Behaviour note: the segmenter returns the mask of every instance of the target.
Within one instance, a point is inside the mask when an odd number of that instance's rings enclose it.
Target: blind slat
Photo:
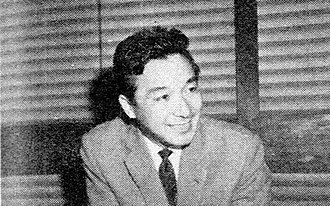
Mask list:
[[[19,63],[19,62],[3,64],[1,66],[2,71],[1,71],[3,75],[12,75],[25,73],[26,74],[31,72],[31,73],[43,71],[66,70],[77,70],[77,71],[81,69],[88,68],[95,70],[95,68],[98,68],[99,66],[98,56],[86,56],[82,57],[76,56],[78,57],[72,57],[65,59],[54,59],[50,58],[37,61],[31,61]]]
[[[226,24],[230,23],[232,20],[229,18],[234,15],[231,11],[222,15],[214,15],[213,13],[209,14],[185,16],[168,16],[164,15],[164,16],[159,15],[155,17],[146,18],[144,17],[139,19],[134,16],[131,17],[127,20],[108,20],[110,21],[104,23],[104,27],[107,28],[111,28],[115,29],[120,28],[137,28],[141,27],[158,25],[167,26],[181,25],[200,24],[214,22]]]
[[[76,107],[69,107],[59,108],[59,107],[43,109],[39,110],[33,110],[31,111],[26,109],[22,110],[14,110],[6,111],[2,112],[2,117],[5,121],[6,124],[11,124],[29,122],[41,121],[60,120],[70,120],[89,121],[90,115],[91,117],[91,112],[87,109],[89,108],[84,108],[80,106]]]
[[[49,11],[47,10],[41,11],[43,10],[33,10],[29,12],[25,13],[21,13],[14,15],[6,16],[2,16],[0,19],[1,20],[0,27],[8,29],[16,27],[31,28],[32,26],[39,27],[50,25],[59,24],[67,25],[67,22],[71,22],[76,21],[74,22],[85,21],[94,21],[97,15],[96,10],[96,4],[92,4],[87,6],[76,8],[73,7],[64,9],[56,8]],[[75,16],[72,15],[72,10],[75,10]],[[80,19],[75,19],[78,15]],[[39,17],[42,15],[42,18]]]
[[[227,65],[226,67],[221,66],[215,67],[211,67],[200,65],[203,69],[201,72],[201,76],[209,76],[226,75],[235,75],[235,67],[231,65]]]
[[[234,87],[236,86],[235,79],[235,77],[229,77],[227,78],[213,78],[201,79],[200,81],[200,85],[201,89],[212,89]]]
[[[286,44],[276,46],[268,45],[260,46],[259,52],[259,56],[261,57],[265,56],[284,55],[291,55],[295,54],[304,55],[310,53],[325,53],[330,51],[330,38],[328,39],[323,40],[325,41],[306,42],[299,44],[296,43]]]
[[[267,44],[269,42],[293,41],[302,41],[300,40],[312,41],[315,39],[325,39],[329,37],[330,29],[330,23],[329,26],[323,25],[323,27],[321,28],[308,28],[304,29],[298,28],[294,30],[292,29],[281,30],[279,29],[269,29],[265,30],[259,29],[259,43],[262,47],[263,44]]]
[[[98,53],[98,49],[95,45],[93,48],[80,48],[82,49],[74,48],[60,48],[49,50],[42,49],[35,51],[28,52],[24,51],[12,53],[5,55],[2,56],[2,60],[3,62],[8,64],[13,63],[23,62],[34,61],[43,60],[49,58],[56,60],[57,59],[61,59],[70,58],[73,56],[79,56],[80,58],[86,56],[90,56],[88,55],[93,54],[97,55]]]
[[[307,58],[302,58],[304,57],[292,59],[293,58],[287,58],[278,59],[270,57],[271,58],[261,58],[260,57],[261,61],[259,61],[259,69],[261,72],[264,71],[279,70],[288,69],[294,69],[307,68],[316,67],[314,68],[321,67],[329,67],[330,65],[329,58],[329,54],[324,54],[326,55],[315,56],[311,56]]]
[[[182,11],[186,12],[189,11],[207,10],[211,10],[215,8],[228,8],[233,7],[233,0],[226,0],[220,1],[216,0],[208,1],[189,1],[185,0],[183,1],[174,2],[172,1],[167,2],[165,1],[145,1],[126,3],[107,3],[110,1],[102,1],[103,7],[103,11],[105,14],[118,15],[138,15],[153,14],[157,13],[164,12],[176,13]]]
[[[202,111],[205,114],[215,115],[224,114],[236,114],[236,101],[232,101],[228,100],[229,101],[218,101],[208,102],[204,102],[204,107]]]
[[[24,75],[15,75],[11,78],[6,78],[6,80],[2,85],[2,87],[17,86],[41,85],[44,84],[51,84],[55,85],[59,83],[63,83],[68,82],[68,83],[83,82],[87,82],[93,80],[96,76],[96,74],[91,70],[83,73],[79,72],[77,72],[73,74],[66,75],[65,73],[63,74],[53,74],[49,72],[44,74],[39,75],[41,74],[32,75],[34,74]]]
[[[303,2],[301,3],[293,1],[279,1],[275,0],[271,1],[267,1],[263,2],[262,0],[258,0],[258,15],[272,14],[276,13],[297,12],[303,12],[309,10],[321,10],[325,8],[329,8],[330,6],[330,2],[327,0],[316,0]]]
[[[91,1],[82,0],[78,1],[77,0],[71,1],[42,1],[38,2],[15,0],[2,0],[0,3],[0,7],[2,12],[1,16],[5,16],[20,15],[21,13],[38,11],[43,10],[47,10],[52,11],[55,9],[65,9],[65,8],[71,11],[75,10],[74,8],[80,7],[80,8],[84,6],[86,7],[90,7],[91,5]],[[35,9],[38,8],[38,10]]]
[[[42,96],[51,96],[56,95],[60,96],[67,95],[87,94],[89,90],[88,86],[87,88],[85,82],[76,82],[78,83],[69,82],[70,86],[68,88],[68,84],[58,85],[46,85],[42,87],[36,86],[31,86],[31,87],[27,89],[26,86],[20,87],[12,87],[8,89],[4,88],[3,89],[1,95],[2,100],[5,101],[9,100],[13,101],[17,101],[17,99],[29,97],[30,98]]]
[[[330,22],[330,14],[326,13],[324,14],[320,14],[313,16],[297,16],[295,13],[291,16],[285,16],[283,17],[279,14],[275,15],[275,17],[270,19],[261,19],[260,18],[258,27],[261,29],[267,28],[286,27],[300,26],[307,25],[326,24]]]
[[[203,93],[203,101],[206,102],[224,101],[235,101],[235,88],[226,88],[226,90],[217,90],[209,92],[205,91]]]
[[[306,82],[311,81],[315,82],[320,81],[329,81],[330,79],[330,68],[328,71],[316,73],[317,72],[305,73],[291,73],[287,74],[267,75],[260,75],[260,84],[270,83],[293,82]]]

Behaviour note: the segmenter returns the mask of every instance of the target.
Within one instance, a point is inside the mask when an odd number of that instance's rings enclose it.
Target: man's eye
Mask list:
[[[157,101],[161,101],[170,99],[169,98],[169,95],[165,94],[166,95],[163,95],[154,99]]]
[[[197,89],[197,86],[192,87],[188,88],[190,92],[194,92],[197,91],[198,87]]]

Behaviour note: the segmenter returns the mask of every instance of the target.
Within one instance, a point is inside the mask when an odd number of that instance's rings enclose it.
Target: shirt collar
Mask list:
[[[162,147],[155,143],[150,140],[150,139],[143,135],[141,135],[143,138],[147,146],[147,147],[152,155],[158,155],[158,152],[165,148],[166,147]],[[181,154],[182,150],[180,149],[167,148],[170,150],[175,154]]]
[[[162,159],[158,153],[160,151],[165,148],[153,142],[145,136],[140,133],[141,136],[146,145],[154,163],[155,167],[155,168],[158,172],[159,165],[161,164],[162,160]],[[179,169],[180,159],[182,151],[183,150],[179,149],[167,148],[170,149],[173,153],[170,155],[169,159],[172,164],[173,165],[176,176],[177,179],[179,174]]]

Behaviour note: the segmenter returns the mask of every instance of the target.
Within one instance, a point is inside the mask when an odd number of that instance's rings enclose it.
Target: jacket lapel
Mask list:
[[[127,141],[128,152],[125,159],[125,163],[127,167],[128,171],[132,178],[134,182],[140,191],[147,205],[167,205],[167,199],[165,195],[164,191],[153,164],[152,163],[153,161],[145,145],[141,140],[142,140],[136,128],[132,133],[131,138],[128,138]]]
[[[204,139],[201,132],[199,127],[196,133],[193,141],[188,147],[183,150],[181,158],[178,185],[178,205],[198,205],[199,200],[201,195],[201,188],[204,184],[206,178],[207,172],[206,170],[207,158],[204,154],[205,154],[204,149]]]

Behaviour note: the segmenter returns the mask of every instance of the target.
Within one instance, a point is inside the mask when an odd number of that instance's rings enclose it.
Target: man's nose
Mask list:
[[[174,113],[175,115],[181,117],[186,118],[190,117],[191,113],[191,109],[190,106],[187,101],[184,97],[180,97],[176,103]]]

